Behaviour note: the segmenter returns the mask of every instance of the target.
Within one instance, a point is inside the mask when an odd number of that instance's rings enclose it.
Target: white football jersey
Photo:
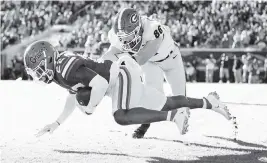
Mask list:
[[[163,40],[157,52],[155,55],[148,60],[153,61],[158,61],[164,59],[169,55],[172,50],[174,50],[175,45],[171,35],[169,27],[161,24],[160,22],[152,19],[142,15],[141,19],[142,27],[144,31],[143,30],[142,39],[142,44],[140,49],[141,49],[145,46],[148,41],[151,41],[156,39],[161,36]],[[118,38],[113,29],[111,29],[108,34],[109,42],[110,40],[111,45],[124,52],[128,52],[122,49],[122,45]],[[139,53],[135,54],[138,55],[138,54]]]

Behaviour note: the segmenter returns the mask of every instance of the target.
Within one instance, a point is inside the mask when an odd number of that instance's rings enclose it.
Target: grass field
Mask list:
[[[137,125],[125,126],[121,126],[115,123],[111,114],[111,103],[110,99],[104,99],[99,107],[93,115],[89,116],[82,113],[77,109],[69,119],[55,131],[53,135],[48,134],[36,139],[34,135],[45,125],[53,122],[61,112],[63,107],[66,92],[54,85],[43,87],[42,85],[19,81],[0,81],[0,163],[11,163],[16,162],[31,163],[44,162],[51,163],[62,162],[78,163],[82,162],[87,163],[141,163],[145,162],[150,163],[173,163],[180,162],[191,163],[196,162],[209,163],[238,163],[246,163],[267,162],[267,85],[227,84],[187,84],[187,94],[191,97],[202,97],[207,95],[211,91],[216,90],[224,102],[228,103],[229,110],[236,116],[239,128],[236,142],[234,139],[233,129],[231,123],[227,121],[221,116],[209,110],[198,109],[191,111],[190,125],[188,134],[180,136],[178,130],[174,123],[168,122],[154,123],[150,128],[144,139],[137,140],[130,137]],[[168,86],[165,91],[168,93]]]

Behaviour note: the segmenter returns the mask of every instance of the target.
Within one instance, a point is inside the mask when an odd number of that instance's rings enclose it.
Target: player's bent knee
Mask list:
[[[120,109],[116,111],[113,116],[114,116],[114,119],[118,124],[123,125],[129,125],[128,120],[127,122],[126,114],[127,110]]]
[[[166,103],[165,104],[163,108],[162,107],[162,111],[167,111],[172,110],[172,109],[174,106],[174,102],[172,98],[171,97],[167,97]]]

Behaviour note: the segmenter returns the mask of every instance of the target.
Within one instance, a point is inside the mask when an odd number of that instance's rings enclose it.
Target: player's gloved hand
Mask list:
[[[53,123],[45,126],[45,127],[34,136],[39,137],[48,132],[51,134],[55,131],[53,130],[56,130],[60,124],[60,123],[56,121],[56,122]]]

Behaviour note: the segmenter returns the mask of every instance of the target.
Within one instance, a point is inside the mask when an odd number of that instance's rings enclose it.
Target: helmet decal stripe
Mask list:
[[[121,22],[122,18],[122,16],[124,12],[127,8],[124,8],[120,13],[118,19],[118,29],[121,30],[122,28],[121,24],[122,25],[121,23],[123,22]]]
[[[43,52],[45,60],[48,58],[47,57],[46,52],[43,50]],[[45,69],[47,69],[47,62],[45,61]]]
[[[71,57],[67,63],[64,67],[62,73],[63,78],[65,78],[67,72],[70,66],[73,62],[75,59],[75,57]]]

